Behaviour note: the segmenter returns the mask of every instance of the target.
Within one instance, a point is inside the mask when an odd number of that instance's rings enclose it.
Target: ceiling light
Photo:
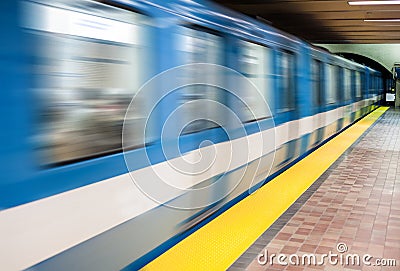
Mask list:
[[[395,0],[391,1],[349,1],[348,4],[351,5],[397,5],[395,4],[400,5],[400,0]]]
[[[400,19],[364,19],[364,22],[400,22]]]

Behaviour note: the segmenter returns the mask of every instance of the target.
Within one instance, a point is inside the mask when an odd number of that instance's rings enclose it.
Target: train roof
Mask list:
[[[299,38],[285,32],[258,20],[232,10],[210,1],[198,0],[200,1],[185,0],[165,1],[158,0],[154,1],[146,1],[146,3],[159,7],[168,12],[184,17],[190,21],[192,20],[200,24],[209,25],[234,35],[261,40],[267,44],[276,44],[280,46],[285,47],[296,44],[301,44],[305,42]],[[266,39],[266,35],[270,36]]]
[[[306,46],[311,50],[320,54],[329,56],[329,58],[340,61],[342,65],[352,66],[360,69],[365,67],[365,66],[334,54],[330,53],[327,49],[316,46],[307,41],[286,32],[268,24],[263,20],[259,20],[235,11],[208,0],[175,0],[171,1],[157,0],[140,0],[139,2],[160,8],[165,11],[185,18],[189,22],[212,28],[238,36],[244,39],[250,40],[272,46],[277,46],[284,49],[291,49],[295,50],[297,46]],[[131,0],[119,0],[119,2],[127,4],[132,4]]]

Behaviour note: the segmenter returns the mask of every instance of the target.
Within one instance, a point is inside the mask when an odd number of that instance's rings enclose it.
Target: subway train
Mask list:
[[[138,269],[243,198],[257,192],[259,187],[347,127],[379,106],[383,96],[382,77],[378,71],[335,55],[255,19],[232,11],[210,1],[196,0],[126,0],[98,1],[76,0],[41,0],[23,1],[5,0],[0,3],[2,32],[0,75],[3,89],[0,108],[2,127],[1,139],[0,226],[0,270],[134,270]]]

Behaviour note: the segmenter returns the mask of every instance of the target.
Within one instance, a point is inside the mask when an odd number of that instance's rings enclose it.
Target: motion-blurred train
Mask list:
[[[0,270],[101,270],[138,269],[155,257],[281,172],[333,136],[376,108],[382,98],[382,78],[379,72],[337,56],[256,20],[221,7],[213,2],[198,0],[137,0],[94,1],[78,0],[42,0],[22,1],[6,0],[0,2],[2,33],[0,64],[0,81],[3,89],[0,101],[1,134],[0,229]],[[213,156],[212,165],[193,173],[198,155],[200,159]],[[219,107],[225,108],[237,117],[234,121],[223,114]],[[156,175],[167,183],[153,181]],[[175,190],[167,190],[172,186],[181,186]],[[252,85],[259,92],[251,92]]]

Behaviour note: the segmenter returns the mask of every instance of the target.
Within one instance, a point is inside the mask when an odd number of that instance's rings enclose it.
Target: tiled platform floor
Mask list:
[[[400,270],[400,118],[400,111],[390,109],[340,159],[303,194],[301,198],[288,209],[284,215],[280,218],[231,266],[229,270],[382,270]],[[266,249],[270,253],[283,253],[287,255],[294,254],[314,253],[318,255],[329,252],[338,253],[336,247],[338,243],[346,243],[348,250],[342,255],[351,254],[369,254],[374,257],[369,261],[373,264],[376,258],[383,258],[396,259],[396,267],[384,267],[360,265],[334,265],[325,260],[326,264],[318,266],[312,265],[279,265],[276,260],[272,266],[268,264],[260,265],[257,261],[257,255]]]

